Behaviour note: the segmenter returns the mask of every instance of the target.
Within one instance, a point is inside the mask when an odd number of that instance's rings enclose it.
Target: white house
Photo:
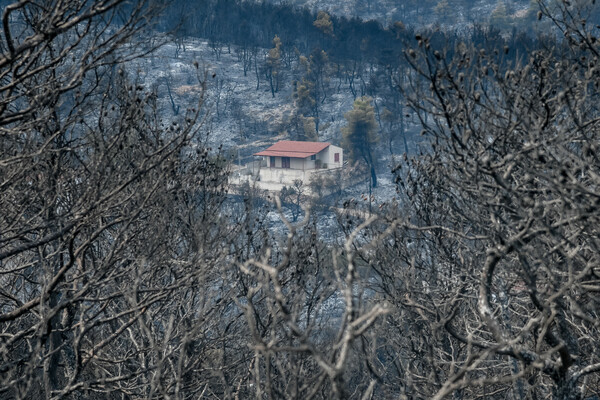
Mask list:
[[[290,186],[297,178],[308,184],[311,174],[318,173],[327,173],[328,171],[342,168],[343,162],[343,149],[330,143],[320,142],[286,141],[278,142],[264,150],[253,155],[262,158],[259,169],[253,173],[257,175],[259,186],[267,190],[279,191],[284,186]]]
[[[343,161],[343,150],[339,147],[323,142],[285,141],[279,141],[263,151],[253,154],[256,156],[262,156],[266,163],[266,167],[270,169],[278,169],[276,168],[301,170],[330,169],[341,168]]]

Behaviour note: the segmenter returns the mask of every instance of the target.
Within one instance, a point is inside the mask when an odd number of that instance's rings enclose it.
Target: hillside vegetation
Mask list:
[[[590,400],[600,397],[600,43],[593,2],[540,2],[534,16],[545,35],[495,29],[483,24],[456,30],[398,23],[386,24],[263,2],[216,0],[189,2],[175,0],[163,8],[150,1],[107,0],[3,1],[0,37],[0,399],[271,399],[523,399]],[[351,162],[341,173],[313,184],[315,196],[308,199],[300,182],[277,193],[264,193],[249,184],[231,185],[234,164],[279,138],[332,141],[343,145]]]

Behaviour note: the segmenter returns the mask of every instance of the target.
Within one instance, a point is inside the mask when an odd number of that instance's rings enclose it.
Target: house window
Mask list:
[[[340,161],[340,153],[335,153],[334,156],[334,162],[339,163]]]
[[[316,154],[312,154],[314,155],[311,155],[310,160],[315,161],[316,159]]]
[[[271,156],[270,159],[270,167],[273,168],[275,167],[275,157]]]
[[[290,157],[282,157],[282,168],[290,168]]]

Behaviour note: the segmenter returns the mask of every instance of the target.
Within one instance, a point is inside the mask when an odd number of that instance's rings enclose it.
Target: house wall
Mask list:
[[[321,161],[322,164],[326,164],[328,169],[341,168],[343,164],[343,149],[337,146],[331,145],[317,154],[317,159]],[[339,162],[335,162],[335,154],[339,152]]]
[[[304,170],[309,169],[315,169],[315,161],[311,161],[308,157],[308,159],[294,158],[290,158],[290,169]],[[282,168],[282,157],[275,157],[275,168]],[[263,164],[266,168],[270,168],[270,156],[265,156],[267,157],[263,157],[264,162]]]
[[[302,170],[288,169],[262,168],[254,169],[252,164],[236,170],[229,178],[229,182],[233,185],[234,189],[243,184],[247,183],[260,189],[275,192],[281,191],[284,186],[289,187],[293,185],[294,180],[299,179],[303,181],[305,185],[304,190],[307,195],[313,195],[311,188],[309,184],[313,176],[328,176],[333,177],[336,181],[341,183],[340,175],[341,169],[335,169]],[[316,190],[320,194],[327,194],[334,190],[339,190],[335,187],[330,188],[321,188]]]
[[[299,179],[307,182],[308,173],[300,169],[276,168],[265,168],[260,170],[259,174],[259,178],[261,182],[271,182],[289,185],[293,183],[294,180]]]
[[[295,158],[291,158],[290,161],[290,168],[293,169],[301,169],[299,170],[305,169],[304,160],[305,159]]]

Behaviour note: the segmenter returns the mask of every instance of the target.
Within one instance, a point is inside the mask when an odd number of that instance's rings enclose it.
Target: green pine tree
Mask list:
[[[346,113],[344,116],[347,121],[347,125],[342,129],[343,139],[342,145],[348,153],[349,159],[353,161],[363,160],[368,166],[370,170],[372,187],[377,187],[377,179],[375,169],[375,161],[373,157],[373,151],[378,139],[376,132],[377,128],[375,117],[375,111],[370,97],[362,97],[354,101],[353,109]]]

